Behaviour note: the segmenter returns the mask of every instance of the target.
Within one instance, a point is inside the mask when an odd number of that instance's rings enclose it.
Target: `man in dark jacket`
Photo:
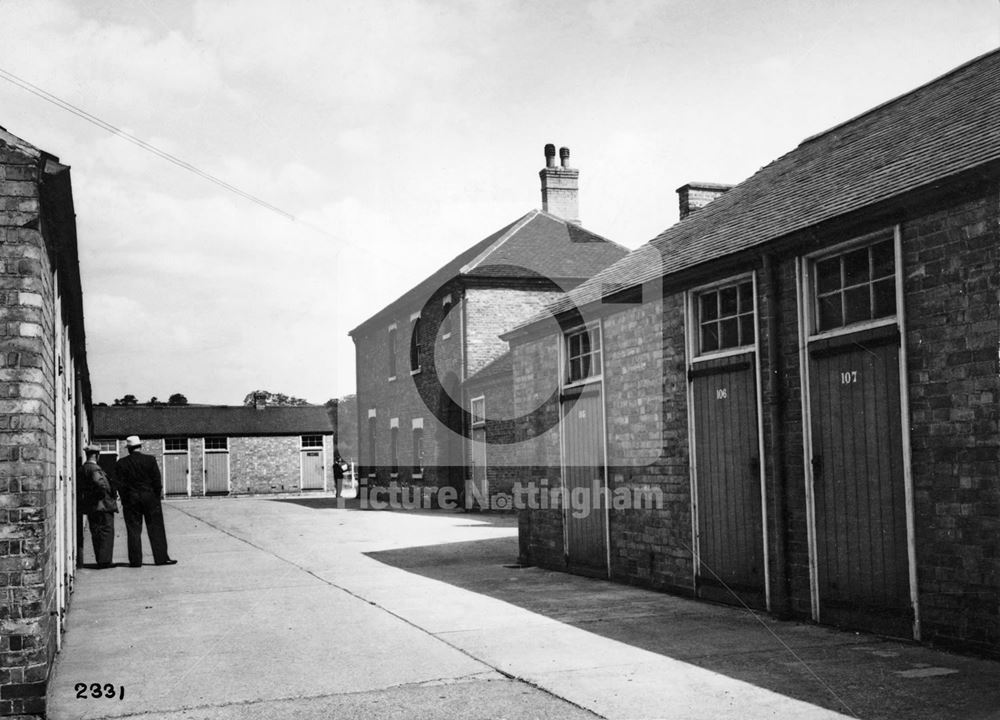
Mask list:
[[[141,439],[133,435],[126,438],[126,446],[129,454],[117,462],[113,471],[114,483],[122,501],[123,516],[126,524],[129,567],[142,567],[142,525],[144,518],[155,565],[171,565],[178,561],[169,558],[160,498],[162,490],[161,474],[155,458],[141,452]]]
[[[97,461],[100,451],[99,445],[89,444],[84,448],[86,461],[83,467],[81,500],[82,504],[81,510],[86,514],[91,535],[97,567],[103,569],[112,567],[114,540],[114,515],[118,510],[115,491],[105,473]]]

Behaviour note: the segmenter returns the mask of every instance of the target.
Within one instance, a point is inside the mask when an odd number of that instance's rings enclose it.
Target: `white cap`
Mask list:
[[[127,447],[138,447],[142,445],[140,438],[136,435],[131,435],[126,438],[125,442]]]

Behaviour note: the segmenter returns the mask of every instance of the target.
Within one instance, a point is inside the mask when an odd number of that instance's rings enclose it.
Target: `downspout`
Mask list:
[[[787,561],[788,527],[786,496],[785,450],[784,445],[783,380],[779,358],[780,315],[777,294],[773,255],[768,253],[763,255],[763,275],[766,305],[765,318],[767,341],[767,377],[765,389],[768,407],[769,433],[769,452],[772,462],[772,492],[771,533],[774,549],[772,600],[772,613],[781,619],[790,615],[790,580]]]

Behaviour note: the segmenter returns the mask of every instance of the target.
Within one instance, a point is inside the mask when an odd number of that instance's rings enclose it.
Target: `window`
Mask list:
[[[206,437],[204,440],[204,447],[206,451],[228,451],[228,438],[224,437]]]
[[[848,325],[892,316],[896,314],[894,240],[889,238],[870,245],[820,259],[814,263],[815,327],[817,331],[831,330]]]
[[[303,435],[301,438],[301,448],[323,448],[323,435]]]
[[[420,335],[421,331],[421,322],[419,316],[412,321],[411,328],[410,351],[410,372],[414,373],[420,370],[420,359],[422,352],[421,339]]]
[[[471,399],[471,420],[473,427],[481,426],[485,424],[486,419],[485,410],[485,396],[483,396]]]
[[[412,473],[414,477],[422,477],[424,472],[423,463],[423,428],[422,427],[414,427],[412,431]]]
[[[369,478],[375,476],[376,472],[376,418],[373,411],[370,411],[368,422],[368,435],[369,457],[369,464],[367,469]]]
[[[440,331],[442,335],[442,339],[447,339],[451,335],[453,328],[453,321],[451,315],[451,311],[453,307],[452,297],[449,295],[442,300],[442,319]]]
[[[99,446],[101,453],[117,453],[117,440],[101,440],[96,442]]]
[[[697,305],[699,336],[699,352],[704,353],[751,345],[755,343],[753,284],[750,279],[738,283],[699,293],[697,297]]]
[[[188,438],[166,438],[164,441],[164,448],[165,452],[188,452]]]
[[[395,325],[391,325],[388,331],[387,353],[388,367],[388,378],[392,381],[396,376],[396,355],[397,345],[396,341],[397,333],[397,329]]]
[[[398,475],[399,470],[398,455],[398,438],[399,430],[398,426],[390,428],[390,459],[391,463],[390,468],[390,473],[394,476]]]
[[[598,376],[601,368],[601,345],[599,328],[595,326],[570,333],[566,337],[567,363],[567,378],[569,382],[575,382]]]

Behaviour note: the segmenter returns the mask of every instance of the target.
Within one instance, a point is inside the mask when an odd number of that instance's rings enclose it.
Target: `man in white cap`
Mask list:
[[[86,461],[83,467],[83,477],[81,498],[82,510],[87,516],[97,567],[101,569],[113,567],[114,527],[114,513],[118,512],[115,491],[97,460],[100,452],[99,446],[91,443],[85,446]]]
[[[114,469],[114,482],[122,501],[123,515],[126,524],[129,567],[142,567],[142,550],[141,537],[144,518],[155,565],[172,565],[178,561],[169,558],[161,504],[162,481],[159,468],[154,457],[141,452],[141,440],[137,435],[126,437],[126,446],[129,454],[117,462]]]

